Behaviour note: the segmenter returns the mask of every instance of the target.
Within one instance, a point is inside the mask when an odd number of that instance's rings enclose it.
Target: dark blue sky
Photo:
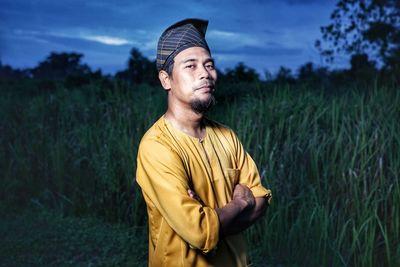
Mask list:
[[[52,0],[0,0],[0,60],[5,64],[20,68],[34,66],[52,51],[77,52],[85,54],[83,60],[94,69],[101,68],[106,74],[125,69],[130,49],[135,46],[146,56],[151,59],[155,58],[157,39],[166,27],[179,20],[190,17],[204,18],[210,21],[206,37],[218,67],[222,69],[233,66],[240,61],[262,73],[266,70],[275,73],[281,65],[297,70],[302,63],[311,61],[318,65],[321,64],[320,56],[314,47],[315,40],[321,37],[320,27],[329,23],[329,17],[335,5],[336,0],[238,0],[234,1],[224,0],[148,1],[126,0],[66,0],[62,1]],[[345,59],[339,59],[334,67],[343,66]]]

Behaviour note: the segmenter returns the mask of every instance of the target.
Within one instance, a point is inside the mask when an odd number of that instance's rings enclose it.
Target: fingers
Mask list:
[[[255,203],[255,199],[253,193],[252,195],[252,191],[245,185],[239,184],[237,184],[234,189],[233,195],[233,199],[236,199],[245,201],[247,204],[247,208],[251,208],[254,207]]]
[[[186,190],[188,191],[188,195],[192,198],[195,198],[197,195],[195,192],[190,189]]]
[[[252,196],[252,192],[251,191],[246,185],[238,184],[234,187],[233,198],[240,197],[248,197]]]
[[[251,191],[246,185],[242,184],[237,184],[234,189],[235,190],[243,190],[245,192],[251,192]]]
[[[204,202],[202,200],[197,194],[196,192],[190,189],[187,190],[189,197],[190,197],[198,201],[200,204],[204,206]]]

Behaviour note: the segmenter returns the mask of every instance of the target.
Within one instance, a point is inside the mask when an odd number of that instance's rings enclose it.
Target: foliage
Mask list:
[[[290,83],[294,82],[294,78],[291,72],[291,69],[281,66],[278,71],[276,75],[276,76],[275,80],[280,83]]]
[[[14,80],[24,78],[28,78],[30,75],[30,71],[25,69],[26,70],[13,69],[11,66],[7,65],[3,65],[1,61],[0,62],[0,79],[7,80]]]
[[[303,82],[315,83],[319,83],[323,84],[328,82],[329,78],[329,73],[327,68],[323,67],[319,67],[315,66],[312,62],[307,62],[299,67],[297,74],[298,81]]]
[[[103,87],[99,83],[86,85],[80,90],[69,90],[62,88],[31,97],[18,90],[2,90],[4,96],[0,105],[2,137],[0,141],[7,149],[0,152],[1,161],[0,166],[7,185],[1,189],[1,200],[19,205],[28,203],[32,200],[41,202],[45,205],[69,214],[79,215],[89,212],[114,220],[128,220],[133,219],[142,220],[144,216],[132,218],[132,214],[139,214],[145,211],[136,209],[135,203],[142,200],[137,198],[137,188],[133,186],[135,165],[135,151],[141,135],[148,126],[155,114],[161,114],[163,92],[158,88],[141,87],[134,90],[123,82],[116,82],[109,87]],[[154,107],[155,102],[161,103]],[[1,86],[8,87],[9,83]],[[142,116],[148,116],[147,120]]]
[[[86,65],[81,63],[82,54],[73,53],[52,53],[42,62],[36,67],[32,69],[14,69],[7,65],[0,65],[0,81],[6,81],[8,82],[24,80],[36,80],[37,91],[48,92],[56,90],[58,82],[69,89],[82,87],[89,84],[93,81],[99,81],[105,84],[121,81],[125,81],[133,85],[146,84],[154,86],[159,85],[155,63],[144,57],[138,49],[133,48],[128,62],[128,69],[117,72],[114,77],[107,75],[103,75],[100,70],[94,72]],[[268,82],[279,84],[291,83],[316,82],[325,86],[340,86],[344,84],[354,83],[361,86],[368,85],[379,77],[391,77],[394,84],[399,84],[400,80],[398,73],[400,69],[394,68],[377,70],[375,61],[370,60],[366,54],[354,54],[351,58],[351,69],[347,70],[328,70],[327,68],[315,66],[312,62],[308,62],[298,68],[297,73],[292,73],[291,69],[281,66],[275,76],[266,70],[265,75],[265,81],[261,80],[257,72],[240,61],[233,69],[226,69],[225,72],[217,69],[218,77],[218,83],[223,86],[217,92],[217,96],[220,100],[224,97],[228,99],[237,94],[245,94],[258,83]],[[33,92],[32,87],[28,86],[25,91]],[[383,81],[387,81],[390,79],[384,78]],[[225,91],[224,88],[230,88]]]
[[[132,48],[130,53],[130,57],[128,61],[128,68],[123,71],[117,72],[115,76],[116,78],[126,80],[131,82],[135,84],[147,83],[153,85],[158,84],[158,75],[155,61],[151,61],[142,55],[142,53],[136,48]]]
[[[308,90],[296,91],[289,87],[269,92],[260,90],[256,97],[248,97],[231,103],[226,111],[218,113],[217,119],[234,128],[257,163],[265,184],[273,189],[274,198],[266,218],[248,232],[248,236],[258,267],[265,263],[265,258],[274,259],[274,263],[286,266],[396,266],[400,263],[400,255],[398,249],[398,225],[400,213],[396,207],[400,201],[399,180],[400,161],[396,155],[399,148],[396,119],[400,114],[400,91],[386,88],[376,88],[368,92],[353,91],[338,95],[324,95],[320,90],[312,91]],[[267,252],[268,257],[259,257]]]
[[[45,211],[37,207],[31,210],[26,210],[12,215],[1,212],[2,218],[0,225],[0,255],[1,261],[0,266],[14,267],[27,266],[85,267],[90,266],[96,267],[105,266],[121,267],[130,266],[147,266],[147,242],[144,229],[128,227],[124,225],[107,224],[98,219],[92,218],[65,218],[56,213]]]
[[[242,62],[239,62],[233,69],[229,69],[229,68],[224,72],[226,73],[219,72],[219,76],[222,81],[222,82],[235,83],[241,82],[248,83],[255,82],[259,81],[259,76],[255,70],[255,69],[251,68],[247,66]]]
[[[74,53],[76,52],[68,53],[65,52],[59,53],[52,52],[45,60],[39,63],[37,67],[33,68],[31,71],[33,78],[40,79],[52,79],[57,80],[64,79],[69,76],[78,76],[87,75],[91,73],[89,66],[80,62],[84,54]]]
[[[331,15],[332,22],[327,26],[321,27],[322,37],[327,44],[325,49],[320,40],[316,40],[316,46],[330,63],[333,60],[334,54],[343,52],[350,55],[364,55],[371,54],[386,67],[394,69],[399,68],[400,56],[400,2],[397,0],[362,0],[358,1],[350,0],[339,0],[334,10]]]
[[[290,266],[398,266],[400,262],[398,243],[400,224],[400,193],[399,179],[400,161],[398,156],[399,140],[400,92],[397,87],[387,87],[372,82],[369,89],[344,87],[342,91],[331,91],[312,84],[292,84],[251,83],[240,85],[252,89],[241,95],[233,95],[229,101],[221,101],[208,116],[233,128],[257,164],[264,184],[273,190],[274,199],[265,217],[247,232],[253,259],[257,266],[265,266],[265,262]],[[0,130],[0,166],[1,174],[0,201],[12,209],[33,205],[56,211],[65,215],[94,216],[113,222],[123,222],[143,230],[146,226],[145,207],[138,187],[134,182],[137,145],[142,135],[165,110],[165,94],[159,87],[139,86],[120,81],[113,82],[105,86],[97,81],[76,89],[65,89],[58,82],[56,90],[33,95],[23,95],[28,83],[17,89],[0,90]],[[37,230],[27,242],[41,238],[40,234],[51,236],[46,229],[33,225]],[[17,224],[14,240],[10,233],[6,239],[17,247],[22,243]],[[94,232],[85,228],[88,233],[83,240],[93,238]],[[70,260],[72,253],[59,255]],[[73,240],[71,247],[79,246]],[[143,243],[146,237],[138,237]],[[8,82],[1,87],[11,86]],[[229,86],[221,91],[229,91]]]

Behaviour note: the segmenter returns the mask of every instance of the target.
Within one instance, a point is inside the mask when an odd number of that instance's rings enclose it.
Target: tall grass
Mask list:
[[[31,202],[60,210],[64,213],[76,215],[94,213],[112,221],[127,221],[131,223],[143,223],[144,216],[135,216],[144,213],[138,188],[134,185],[136,162],[136,150],[142,134],[162,112],[164,105],[163,95],[160,89],[148,87],[131,87],[123,83],[118,83],[109,88],[101,88],[94,84],[80,90],[68,90],[61,88],[55,92],[33,97],[20,98],[20,94],[9,94],[1,100],[2,127],[1,146],[1,159],[2,179],[1,196],[6,202],[21,205]]]
[[[285,266],[400,266],[400,188],[399,184],[400,158],[400,90],[376,86],[369,91],[351,90],[347,93],[335,94],[321,90],[306,88],[301,90],[292,86],[269,86],[252,84],[250,92],[227,100],[222,97],[209,116],[233,128],[258,165],[264,184],[272,189],[274,197],[266,216],[247,232],[253,260],[257,265],[270,264],[281,264]],[[23,206],[29,203],[76,215],[95,214],[111,221],[127,222],[134,226],[145,225],[145,210],[141,196],[134,182],[137,145],[143,133],[165,111],[165,96],[161,89],[144,86],[133,87],[123,83],[115,83],[107,87],[93,84],[79,90],[69,90],[61,88],[53,92],[29,97],[11,90],[3,90],[0,106],[0,135],[1,200],[13,206]]]
[[[225,117],[220,113],[219,119],[233,127],[257,162],[265,184],[272,188],[274,193],[273,202],[267,216],[257,227],[253,227],[247,234],[253,249],[267,254],[277,262],[285,265],[312,266],[396,266],[400,265],[399,221],[400,211],[399,207],[400,135],[400,92],[381,87],[369,92],[351,92],[338,96],[326,96],[320,92],[312,91],[293,92],[285,89],[275,90],[271,93],[260,92],[259,97],[247,97],[229,108],[229,116]]]

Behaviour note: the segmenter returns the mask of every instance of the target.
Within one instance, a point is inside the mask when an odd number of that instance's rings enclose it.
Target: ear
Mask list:
[[[167,72],[163,70],[160,71],[158,76],[161,83],[161,84],[165,90],[170,90],[171,88],[171,80]]]

